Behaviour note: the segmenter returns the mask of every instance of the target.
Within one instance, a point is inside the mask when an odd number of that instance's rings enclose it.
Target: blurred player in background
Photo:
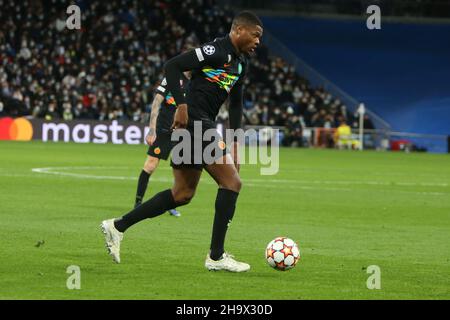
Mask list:
[[[149,126],[150,130],[146,137],[146,141],[149,146],[148,155],[143,168],[139,176],[135,200],[135,208],[141,204],[147,188],[150,177],[158,167],[160,160],[167,160],[174,143],[171,139],[171,127],[176,109],[176,105],[172,94],[168,91],[166,78],[164,78],[156,90],[152,105]],[[181,87],[184,88],[189,80],[190,76],[189,72],[184,72],[180,83]],[[179,218],[180,214],[176,209],[170,209],[168,213]]]

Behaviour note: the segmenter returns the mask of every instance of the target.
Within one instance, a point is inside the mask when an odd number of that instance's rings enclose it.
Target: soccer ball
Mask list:
[[[277,237],[268,244],[265,252],[265,256],[267,261],[269,265],[277,270],[281,271],[285,271],[293,268],[297,263],[300,258],[300,253],[299,248],[295,242],[291,239],[286,237]]]

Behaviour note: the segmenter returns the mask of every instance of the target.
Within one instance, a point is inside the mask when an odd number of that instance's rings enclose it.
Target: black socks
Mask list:
[[[217,195],[215,205],[215,213],[211,243],[211,250],[210,255],[211,259],[216,260],[220,259],[224,251],[224,246],[225,238],[229,223],[231,223],[234,215],[236,203],[239,193],[230,190],[224,189],[219,189]]]
[[[170,188],[157,194],[152,198],[134,209],[113,223],[118,231],[123,232],[131,226],[138,222],[147,218],[152,218],[162,214],[168,210],[178,207],[173,198]]]
[[[135,205],[140,204],[142,201],[147,188],[149,179],[151,174],[148,173],[144,170],[142,170],[139,177],[138,182],[137,190],[136,194]]]
[[[212,260],[219,260],[224,252],[224,245],[227,229],[233,218],[237,200],[239,193],[225,189],[218,189],[215,205],[215,214],[214,218],[210,250],[210,256]],[[173,198],[171,190],[169,189],[156,194],[153,198],[145,202],[114,222],[115,227],[118,231],[123,232],[133,225],[144,219],[158,216],[164,213],[168,210],[176,208],[177,204]]]

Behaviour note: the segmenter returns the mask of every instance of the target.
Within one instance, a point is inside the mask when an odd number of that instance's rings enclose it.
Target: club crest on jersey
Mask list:
[[[215,47],[211,45],[207,45],[203,47],[203,50],[206,55],[210,55],[214,54],[215,50]]]

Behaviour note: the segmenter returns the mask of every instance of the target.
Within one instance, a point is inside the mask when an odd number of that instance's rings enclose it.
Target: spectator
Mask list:
[[[6,116],[7,115],[5,110],[4,109],[4,105],[2,101],[0,101],[0,117]]]
[[[354,149],[359,148],[359,141],[354,139],[353,140],[352,134],[351,127],[347,124],[345,120],[342,120],[340,124],[335,133],[335,139],[336,145],[339,149],[343,149],[345,148],[350,149]]]
[[[56,110],[56,101],[51,101],[49,104],[48,108],[45,113],[44,116],[45,120],[50,121],[59,119],[60,117],[57,111]]]
[[[284,137],[282,143],[282,145],[286,146],[295,147],[302,147],[303,145],[303,132],[304,122],[302,117],[296,116],[292,116],[294,117],[290,117],[285,128]]]

